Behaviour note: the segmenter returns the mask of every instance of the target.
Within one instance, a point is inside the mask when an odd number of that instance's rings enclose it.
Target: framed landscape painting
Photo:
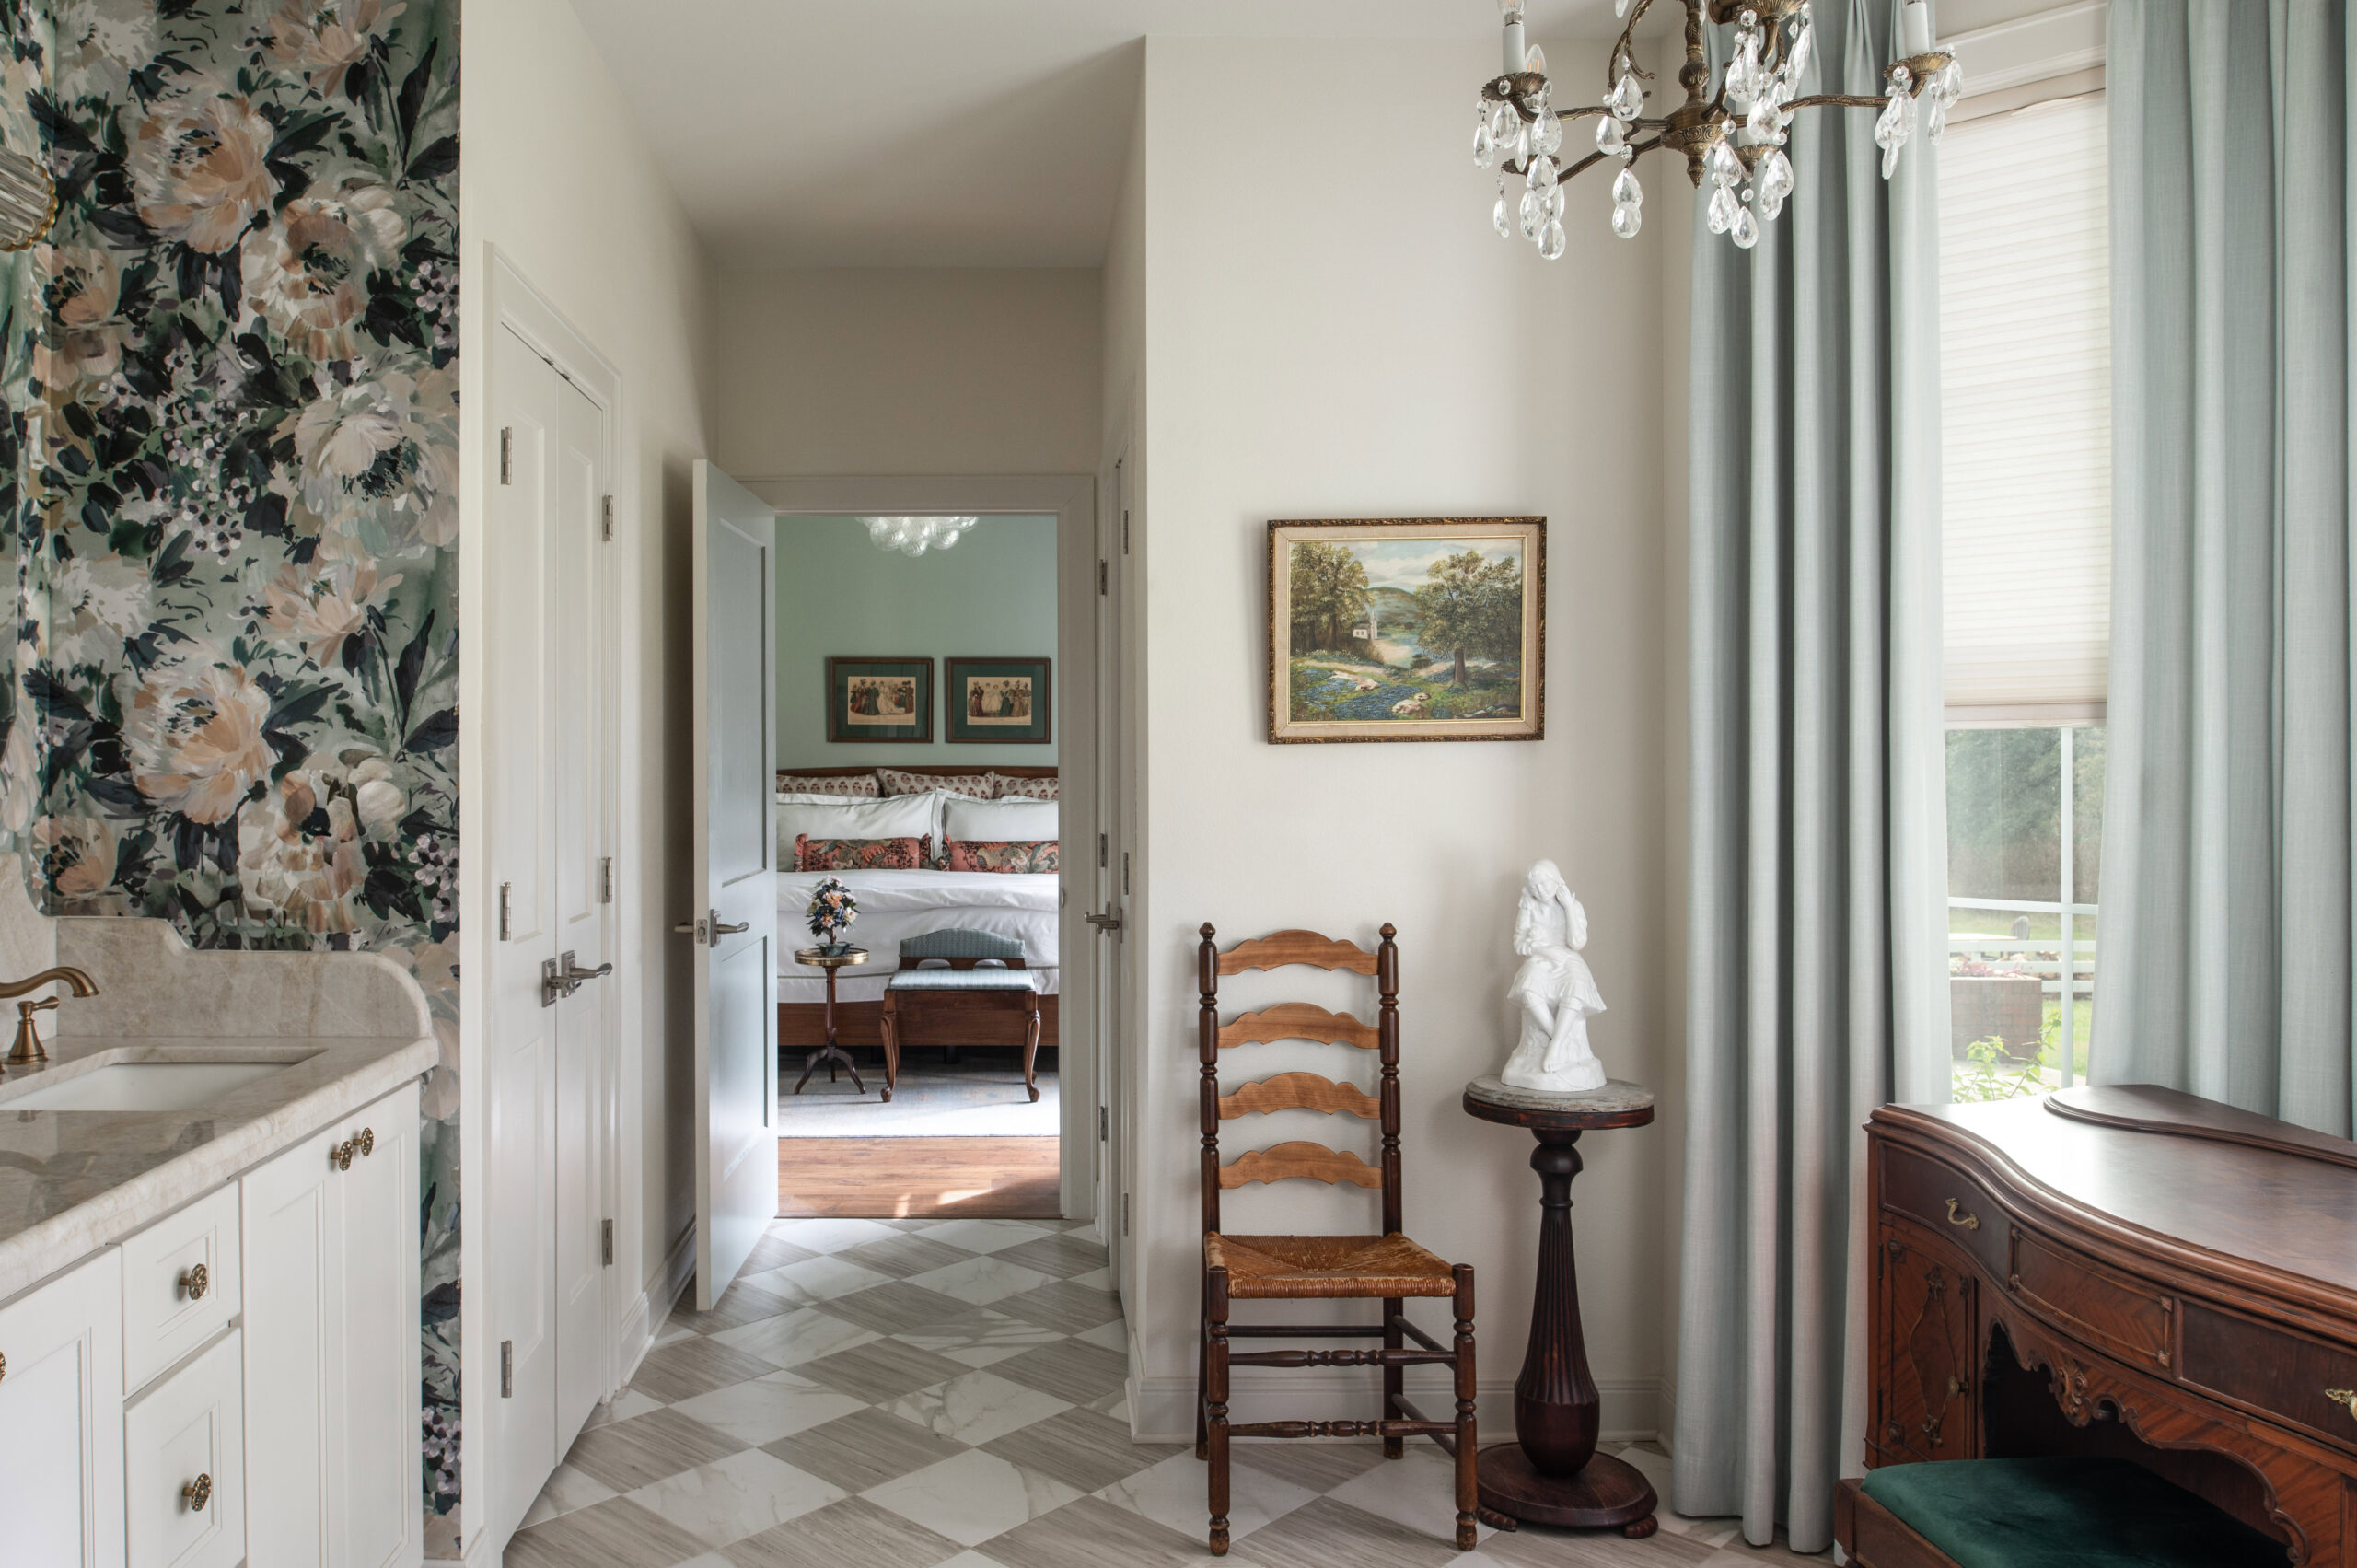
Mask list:
[[[1269,738],[1271,742],[1538,739],[1543,734],[1545,521],[1543,517],[1271,521],[1269,525]]]
[[[981,658],[952,657],[946,659],[946,738],[950,743],[1048,743],[1051,738],[1051,659],[1046,657]]]
[[[828,734],[829,742],[931,742],[933,737],[934,659],[926,657],[835,657],[826,659]]]

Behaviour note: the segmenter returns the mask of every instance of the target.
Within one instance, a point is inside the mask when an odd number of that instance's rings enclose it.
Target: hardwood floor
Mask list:
[[[1053,1218],[1060,1212],[1059,1139],[1052,1137],[980,1137],[787,1138],[780,1140],[780,1217],[927,1217]]]

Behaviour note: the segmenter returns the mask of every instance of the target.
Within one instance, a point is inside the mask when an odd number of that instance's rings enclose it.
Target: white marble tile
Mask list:
[[[1131,1420],[1128,1396],[1125,1389],[1117,1389],[1088,1404],[1086,1408],[1125,1423]]]
[[[1110,1293],[1117,1289],[1117,1283],[1109,1266],[1070,1277],[1070,1283]]]
[[[1208,1511],[1206,1468],[1189,1449],[1097,1492],[1097,1497],[1141,1515],[1186,1536],[1201,1538],[1207,1527]],[[1318,1493],[1248,1466],[1231,1466],[1231,1538],[1237,1539],[1317,1498]]]
[[[845,1496],[841,1489],[755,1448],[675,1475],[628,1493],[629,1499],[657,1513],[708,1545],[725,1547]]]
[[[595,1407],[585,1423],[584,1431],[589,1430],[647,1413],[662,1408],[661,1403],[644,1393],[633,1389],[626,1389],[610,1401]]]
[[[1427,1442],[1411,1439],[1401,1460],[1379,1463],[1326,1494],[1335,1501],[1380,1516],[1439,1540],[1453,1541],[1457,1526],[1453,1460]],[[1477,1521],[1477,1540],[1496,1533]]]
[[[865,1497],[965,1546],[975,1546],[1082,1496],[1077,1490],[977,1449],[916,1470],[863,1493]]]
[[[1025,1353],[1019,1346],[965,1345],[943,1350],[938,1353],[948,1358],[977,1368],[986,1367]]]
[[[774,1318],[760,1319],[713,1336],[715,1340],[781,1367],[789,1367],[882,1338],[879,1334],[807,1307]]]
[[[1065,1337],[1061,1331],[986,1309],[963,1321],[941,1325],[925,1325],[900,1331],[891,1336],[901,1342],[946,1354],[961,1348],[1004,1349],[1017,1352],[1061,1341]]]
[[[996,1560],[986,1557],[977,1551],[967,1551],[936,1565],[935,1568],[1004,1568]]]
[[[777,1295],[795,1306],[807,1306],[891,1282],[892,1276],[830,1254],[782,1267],[753,1277],[748,1283]]]
[[[770,1376],[722,1388],[679,1402],[674,1408],[694,1420],[758,1447],[867,1407],[864,1401],[783,1371]]]
[[[696,1336],[697,1330],[667,1319],[652,1338],[649,1348],[656,1349]]]
[[[562,1463],[552,1473],[541,1493],[526,1514],[519,1528],[534,1526],[617,1495],[612,1490],[587,1474]]]
[[[979,1370],[928,1388],[922,1389],[884,1405],[883,1409],[940,1435],[977,1446],[1069,1408],[1070,1402]]]
[[[869,1241],[889,1238],[901,1233],[875,1220],[853,1218],[838,1219],[784,1220],[772,1226],[769,1234],[792,1245],[816,1252],[831,1253]]]
[[[985,1254],[911,1277],[910,1283],[981,1306],[1051,1283],[1053,1276]]]
[[[1127,1355],[1129,1349],[1129,1335],[1125,1320],[1117,1318],[1074,1336],[1076,1340]]]
[[[976,1253],[990,1253],[1055,1233],[1018,1222],[998,1220],[954,1219],[931,1226],[917,1234]]]

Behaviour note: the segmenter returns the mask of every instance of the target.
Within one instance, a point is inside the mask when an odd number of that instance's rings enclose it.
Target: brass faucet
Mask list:
[[[40,1001],[18,1001],[19,1021],[12,1048],[4,1060],[7,1066],[23,1066],[45,1062],[49,1058],[36,1027],[35,1015],[38,1011],[59,1008],[60,999],[52,995]],[[96,996],[99,989],[85,971],[69,966],[58,966],[20,981],[0,983],[0,1000],[20,997],[49,983],[63,982],[78,997]]]

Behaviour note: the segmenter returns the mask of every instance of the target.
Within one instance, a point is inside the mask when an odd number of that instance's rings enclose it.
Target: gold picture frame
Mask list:
[[[1544,736],[1545,517],[1273,520],[1268,524],[1268,739],[1273,744],[1390,741],[1538,740]]]

